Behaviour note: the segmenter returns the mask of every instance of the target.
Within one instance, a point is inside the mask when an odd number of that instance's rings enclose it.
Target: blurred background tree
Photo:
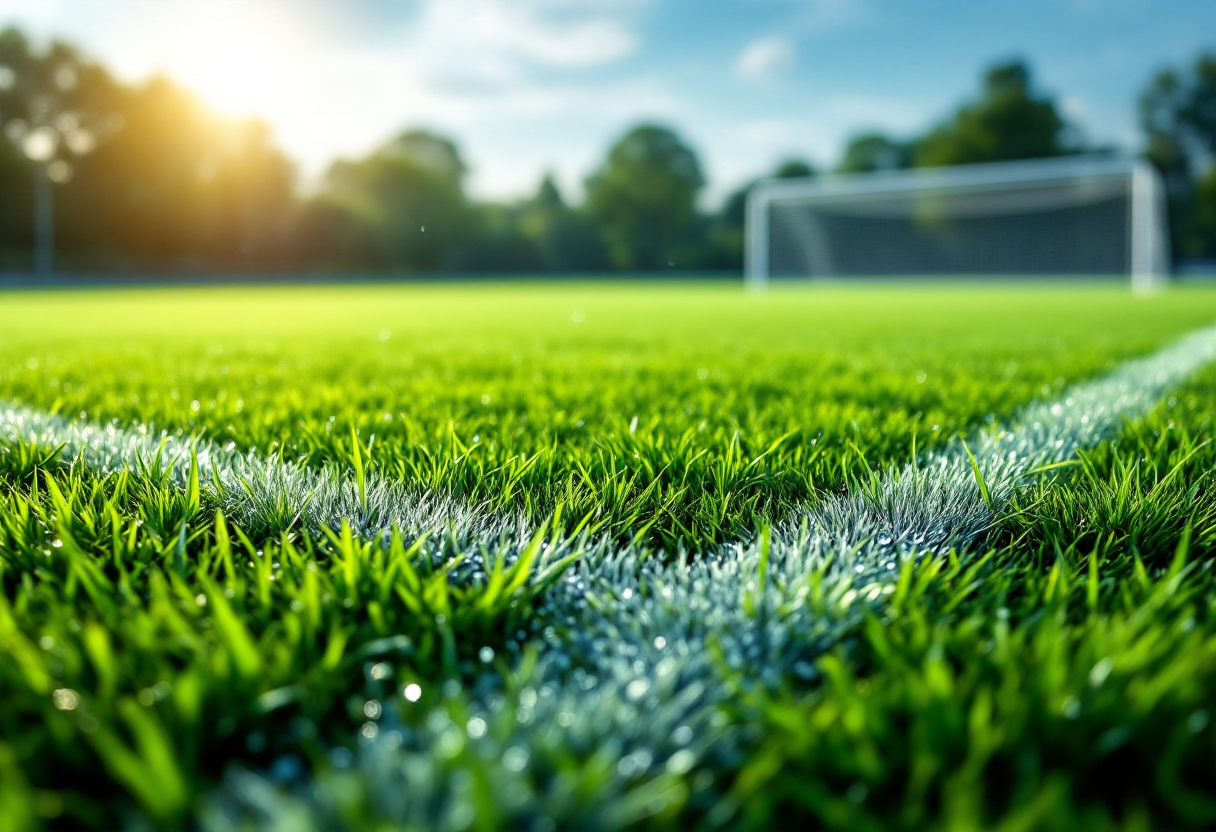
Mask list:
[[[422,129],[404,132],[363,160],[335,162],[330,168],[320,193],[309,207],[308,229],[315,233],[315,254],[334,265],[379,269],[437,270],[446,266],[458,241],[467,238],[473,226],[474,215],[462,189],[466,168],[454,141]]]
[[[265,123],[218,118],[189,93],[163,78],[135,86],[121,84],[70,46],[54,43],[38,51],[17,29],[0,34],[0,181],[0,269],[28,270],[33,263],[36,169],[55,173],[56,258],[69,271],[245,273],[278,271],[588,273],[616,269],[648,272],[705,270],[738,273],[742,268],[747,194],[757,179],[729,192],[718,206],[705,206],[703,166],[689,143],[670,127],[643,123],[625,132],[586,179],[582,200],[568,198],[548,173],[531,196],[509,203],[478,202],[466,192],[467,167],[454,139],[424,130],[407,130],[361,159],[335,161],[313,194],[300,194],[293,165],[276,146]],[[977,95],[923,134],[903,137],[862,131],[846,145],[834,171],[849,173],[1056,156],[1086,149],[1078,130],[1066,121],[1053,96],[1036,88],[1029,65],[1016,60],[994,65],[984,75]],[[1216,257],[1216,56],[1202,55],[1182,70],[1166,69],[1153,78],[1139,102],[1147,155],[1166,176],[1177,258]],[[767,177],[815,177],[815,167],[794,157],[774,166]],[[52,152],[42,163],[33,160],[25,147],[37,129],[32,149]]]
[[[1050,96],[1039,94],[1032,88],[1031,72],[1023,61],[1013,61],[994,66],[986,72],[980,97],[975,102],[962,106],[954,116],[915,142],[913,146],[913,163],[917,166],[937,166],[1051,157],[1079,151],[1081,146],[1074,129],[1067,125]]]
[[[1216,101],[1216,54],[1201,54],[1184,70],[1165,69],[1155,75],[1140,99],[1140,119],[1146,142],[1146,154],[1164,177],[1170,204],[1170,218],[1175,256],[1185,258],[1216,258]]]
[[[61,201],[65,232],[63,244],[83,259],[125,269],[199,269],[248,270],[272,266],[287,250],[294,199],[294,173],[291,164],[272,146],[267,126],[255,121],[231,123],[215,118],[193,96],[163,79],[155,79],[142,88],[124,91],[117,108],[121,126],[81,167]]]
[[[913,159],[913,146],[907,142],[901,142],[879,133],[865,133],[854,138],[848,143],[836,171],[842,173],[861,173],[901,169],[911,167]]]
[[[72,47],[54,41],[44,53],[35,52],[26,38],[14,28],[0,32],[0,127],[8,141],[4,158],[0,163],[0,175],[8,178],[7,213],[27,215],[29,224],[17,220],[7,236],[0,230],[0,238],[10,246],[24,243],[35,250],[38,272],[49,273],[52,269],[55,217],[54,188],[73,179],[78,161],[95,149],[100,138],[112,132],[117,120],[114,110],[119,90],[104,70],[85,61]]]
[[[686,268],[695,243],[693,237],[697,216],[697,196],[705,183],[698,157],[673,130],[662,126],[644,125],[633,128],[611,147],[604,164],[586,180],[586,211],[598,224],[608,249],[612,265],[619,269],[652,271],[679,265]]]
[[[584,212],[570,206],[564,198],[552,175],[546,173],[535,195],[523,205],[520,219],[522,232],[535,246],[542,268],[550,271],[572,273],[594,272],[608,269],[611,265],[607,247],[594,220]]]
[[[293,166],[272,145],[267,127],[255,121],[229,122],[211,115],[193,96],[162,78],[136,89],[119,84],[102,68],[87,61],[71,47],[57,42],[38,53],[17,29],[0,31],[0,121],[8,139],[0,153],[0,186],[6,196],[0,209],[0,250],[8,267],[28,265],[34,241],[33,205],[40,168],[55,185],[55,249],[64,266],[70,268],[254,270],[274,266],[287,252],[295,197]]]

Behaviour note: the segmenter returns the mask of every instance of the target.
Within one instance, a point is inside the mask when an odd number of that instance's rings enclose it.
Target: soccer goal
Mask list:
[[[1135,289],[1149,289],[1166,279],[1169,267],[1164,191],[1155,169],[1143,160],[1105,156],[1010,162],[836,176],[814,179],[762,181],[750,191],[747,210],[746,278],[749,285],[762,288],[771,278],[802,277],[978,275],[1129,275]]]

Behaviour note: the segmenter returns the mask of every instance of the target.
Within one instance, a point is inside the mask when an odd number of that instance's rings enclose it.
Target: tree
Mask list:
[[[1169,199],[1171,232],[1175,255],[1182,257],[1216,256],[1216,180],[1212,165],[1216,155],[1216,54],[1201,54],[1188,71],[1163,70],[1155,75],[1140,100],[1140,122],[1145,135],[1146,155],[1158,169],[1164,179]]]
[[[842,173],[856,173],[903,169],[911,166],[913,150],[911,143],[898,141],[878,133],[866,133],[855,137],[848,144],[837,169]]]
[[[472,213],[462,188],[466,169],[454,141],[424,130],[413,130],[403,133],[361,161],[338,161],[328,171],[324,190],[310,211],[310,226],[326,234],[328,260],[365,267],[434,270],[453,267],[454,252],[472,229]]]
[[[1199,56],[1193,67],[1189,87],[1189,93],[1182,112],[1182,119],[1196,142],[1200,144],[1207,156],[1209,163],[1216,157],[1216,54],[1209,53]]]
[[[1053,99],[1034,92],[1030,69],[1019,60],[995,66],[986,73],[983,89],[978,100],[959,109],[954,116],[915,143],[913,155],[916,166],[934,166],[1051,157],[1076,151],[1076,143],[1072,131],[1058,112]]]
[[[268,127],[255,121],[230,121],[211,114],[197,99],[163,78],[135,88],[122,84],[70,46],[54,43],[42,51],[33,50],[22,33],[9,28],[0,33],[0,117],[6,139],[0,146],[0,247],[29,251],[36,225],[42,229],[41,264],[48,265],[50,218],[55,219],[55,255],[72,266],[90,268],[267,269],[286,263],[289,225],[295,210],[294,170],[272,143]],[[42,212],[38,224],[28,221],[29,207],[41,191]]]
[[[121,88],[114,107],[122,126],[90,156],[77,164],[77,174],[63,190],[64,243],[102,264],[120,267],[244,270],[270,268],[283,264],[287,258],[288,226],[294,211],[294,169],[272,144],[268,127],[256,121],[229,121],[212,114],[192,95],[163,78],[155,78],[140,88]]]
[[[118,88],[103,69],[86,62],[72,47],[54,41],[46,51],[36,54],[23,34],[12,27],[0,31],[0,127],[20,157],[30,161],[33,178],[34,247],[37,272],[47,275],[51,272],[54,247],[54,186],[71,180],[75,162],[95,149],[100,135],[111,130],[114,116],[110,110]]]
[[[551,175],[545,174],[535,196],[523,203],[521,215],[521,230],[535,245],[543,268],[551,271],[564,272],[585,272],[606,270],[610,265],[607,249],[595,223],[587,214],[568,205]]]
[[[521,227],[521,211],[518,205],[506,205],[481,202],[470,207],[471,217],[466,231],[445,260],[445,267],[461,272],[482,273],[530,273],[545,268],[536,242],[525,234]]]
[[[1210,256],[1216,252],[1216,166],[1212,166],[1196,186],[1194,233],[1196,238],[1193,253]]]
[[[697,156],[674,131],[662,126],[642,125],[632,129],[611,148],[603,165],[586,180],[586,210],[599,226],[614,266],[621,269],[640,270],[662,269],[681,262],[689,251],[697,222],[696,198],[705,182]]]
[[[773,173],[773,178],[781,179],[802,178],[808,178],[816,175],[816,169],[809,163],[800,159],[788,159],[778,164]]]

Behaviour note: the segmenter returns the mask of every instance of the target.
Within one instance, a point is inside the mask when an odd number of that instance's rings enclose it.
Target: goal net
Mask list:
[[[771,180],[758,183],[748,195],[746,277],[750,285],[763,286],[770,278],[917,275],[1129,275],[1135,287],[1146,289],[1165,279],[1169,270],[1164,193],[1157,173],[1146,161],[1111,157],[1066,157],[1057,159],[983,164],[795,180]]]

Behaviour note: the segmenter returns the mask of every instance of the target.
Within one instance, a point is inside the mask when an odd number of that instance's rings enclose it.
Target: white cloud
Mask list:
[[[1076,96],[1066,96],[1060,100],[1060,109],[1062,113],[1066,118],[1074,120],[1080,120],[1084,118],[1088,115],[1089,109],[1084,100]]]
[[[736,74],[747,79],[766,79],[774,77],[792,68],[795,60],[795,50],[791,43],[783,37],[774,36],[755,40],[748,44],[737,58],[735,65]]]
[[[594,66],[619,60],[637,49],[637,38],[620,16],[594,10],[596,4],[586,4],[593,12],[575,11],[576,6],[551,0],[430,0],[422,17],[418,40],[423,43],[433,43],[445,51],[493,53],[504,57],[519,58],[555,67]]]
[[[875,17],[868,0],[803,0],[801,13],[796,17],[796,25],[803,34],[814,34],[869,22]]]
[[[4,15],[14,20],[19,20],[28,25],[45,24],[54,21],[62,12],[60,0],[5,0]]]

